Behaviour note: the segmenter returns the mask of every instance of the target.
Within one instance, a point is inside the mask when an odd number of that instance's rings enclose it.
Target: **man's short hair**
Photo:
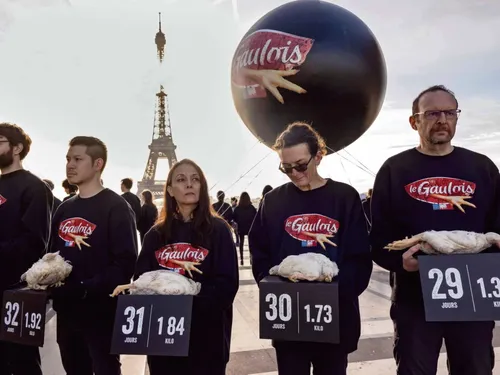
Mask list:
[[[133,180],[130,178],[125,178],[121,180],[121,182],[125,187],[126,189],[130,190],[132,188],[133,184]]]
[[[26,157],[30,150],[30,147],[32,143],[31,139],[20,126],[12,123],[5,123],[0,123],[0,136],[4,136],[9,142],[10,146],[18,146],[20,143],[23,147],[23,148],[19,155],[21,161]]]
[[[456,103],[457,109],[458,107],[458,101],[454,93],[443,85],[435,85],[426,89],[420,93],[418,95],[414,100],[412,104],[412,115],[414,115],[419,112],[419,102],[422,96],[423,96],[427,93],[432,92],[442,91],[447,93],[453,97]]]
[[[101,172],[103,171],[106,165],[107,161],[107,148],[105,144],[99,139],[95,137],[85,136],[77,136],[70,140],[69,145],[70,147],[77,146],[86,146],[86,154],[90,156],[93,163],[98,159],[103,159],[103,166]]]

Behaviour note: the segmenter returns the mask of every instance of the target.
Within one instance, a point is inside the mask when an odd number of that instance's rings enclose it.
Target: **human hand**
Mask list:
[[[421,249],[420,244],[418,244],[413,246],[409,249],[402,255],[403,261],[403,267],[406,271],[411,272],[413,272],[418,271],[419,267],[418,260],[412,256]]]
[[[262,70],[244,69],[243,74],[250,79],[263,87],[269,91],[280,103],[284,104],[284,100],[278,89],[281,88],[301,94],[306,93],[306,90],[284,78],[292,76],[298,73],[297,69],[289,70]]]

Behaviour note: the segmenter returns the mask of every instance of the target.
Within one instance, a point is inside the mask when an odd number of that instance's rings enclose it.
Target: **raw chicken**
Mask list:
[[[277,275],[288,279],[293,282],[296,282],[300,280],[315,281],[320,281],[331,282],[338,273],[339,271],[337,264],[324,255],[317,253],[303,253],[305,254],[287,256],[280,264],[271,268],[269,272],[270,275]]]
[[[489,232],[485,234],[458,230],[452,231],[431,231],[424,232],[412,237],[390,243],[384,248],[390,250],[404,250],[420,243],[421,250],[428,254],[469,254],[478,253],[490,247],[500,240],[500,234]]]
[[[53,253],[48,253],[32,265],[29,270],[24,273],[21,277],[21,281],[26,281],[28,289],[40,290],[44,290],[48,287],[55,286],[55,287],[64,285],[63,281],[68,277],[72,270],[72,265],[61,256],[60,256],[58,251]]]
[[[130,289],[130,294],[145,295],[196,295],[200,292],[201,284],[190,279],[176,272],[165,270],[155,270],[143,274],[136,280],[130,284],[117,286],[111,296],[114,297]]]

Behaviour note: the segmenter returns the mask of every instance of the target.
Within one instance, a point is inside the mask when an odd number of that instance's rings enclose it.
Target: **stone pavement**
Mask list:
[[[390,289],[388,285],[388,273],[375,265],[370,285],[360,298],[360,305],[362,317],[362,335],[358,350],[351,354],[348,373],[352,375],[388,375],[396,373],[392,353],[392,323],[389,317],[389,301]],[[234,304],[234,311],[233,332],[230,363],[226,375],[277,375],[275,356],[269,340],[259,340],[258,321],[258,289],[252,277],[247,253],[244,266],[240,268],[240,288]],[[55,321],[57,317],[53,316],[46,325],[46,342],[42,352],[42,359],[44,370],[44,375],[60,375],[64,373],[60,363],[59,351],[55,339]],[[123,370],[123,375],[148,375],[144,356],[122,356]],[[494,374],[500,375],[500,328],[496,328],[494,337],[495,351],[497,355],[497,363]],[[443,350],[440,359],[438,375],[447,374],[445,365],[446,357]]]

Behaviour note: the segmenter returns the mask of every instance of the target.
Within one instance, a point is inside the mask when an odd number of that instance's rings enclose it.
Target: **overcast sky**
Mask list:
[[[155,97],[160,84],[164,85],[168,94],[173,135],[178,159],[187,157],[199,162],[206,174],[214,196],[218,189],[226,190],[226,196],[238,195],[245,189],[256,198],[266,183],[276,186],[287,180],[278,170],[278,159],[266,146],[259,144],[238,117],[232,102],[230,86],[230,67],[232,56],[242,36],[257,19],[285,1],[267,0],[0,0],[0,121],[11,121],[23,126],[33,139],[33,148],[25,163],[25,168],[56,182],[56,195],[64,196],[59,184],[65,177],[65,155],[69,139],[76,135],[91,135],[99,137],[109,146],[109,162],[103,177],[106,186],[118,191],[120,178],[130,176],[137,182],[143,175],[152,133]],[[408,126],[411,102],[418,92],[433,84],[444,84],[456,92],[462,110],[456,143],[487,154],[500,165],[500,84],[500,2],[472,0],[348,0],[334,2],[353,12],[369,26],[379,41],[387,63],[388,85],[384,106],[376,121],[362,137],[345,151],[326,157],[320,169],[323,175],[352,184],[361,193],[373,184],[373,176],[386,158],[418,143],[417,134]],[[157,29],[157,14],[161,11],[167,42],[165,63],[159,68],[154,40]],[[160,164],[158,179],[165,179],[168,167]]]

